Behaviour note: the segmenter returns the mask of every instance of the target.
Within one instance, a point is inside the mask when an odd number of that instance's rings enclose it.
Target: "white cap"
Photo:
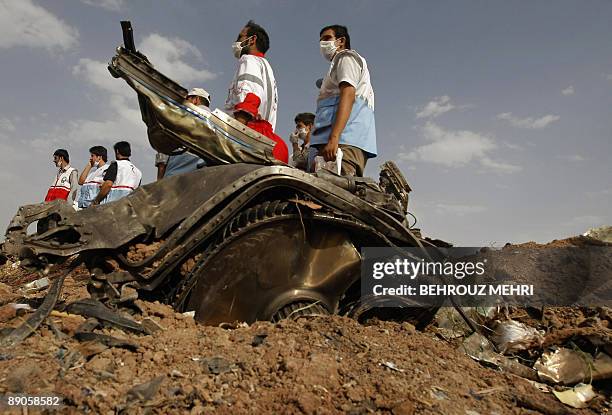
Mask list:
[[[205,99],[210,103],[211,102],[210,98],[210,94],[205,90],[202,88],[193,88],[188,92],[187,96],[197,96],[201,97]]]

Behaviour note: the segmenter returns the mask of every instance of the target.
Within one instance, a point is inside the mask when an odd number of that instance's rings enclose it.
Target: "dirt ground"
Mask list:
[[[260,322],[250,325],[236,323],[217,327],[204,326],[164,305],[137,300],[130,317],[149,326],[149,334],[134,333],[110,326],[94,328],[90,332],[112,336],[113,340],[83,336],[86,318],[66,311],[64,305],[89,296],[86,289],[89,274],[83,267],[68,274],[56,309],[31,336],[16,347],[0,349],[0,394],[55,395],[63,398],[62,413],[157,413],[355,413],[430,414],[600,414],[609,412],[609,387],[605,382],[593,383],[599,395],[591,401],[587,409],[574,409],[559,402],[552,393],[544,392],[522,377],[484,366],[467,356],[457,340],[444,335],[434,325],[420,332],[407,323],[373,321],[363,325],[344,317],[302,317],[296,321]],[[543,327],[550,342],[555,343],[569,330],[588,328],[612,339],[607,310],[589,310],[573,308],[546,309],[542,316],[534,316],[520,309],[511,311],[516,320]],[[21,324],[29,314],[12,315],[7,305],[11,303],[28,303],[35,309],[45,295],[45,290],[24,295],[21,286],[44,275],[28,273],[9,261],[0,271],[0,334]],[[52,280],[67,270],[57,269],[46,275]],[[23,413],[17,408],[12,408],[12,413]]]

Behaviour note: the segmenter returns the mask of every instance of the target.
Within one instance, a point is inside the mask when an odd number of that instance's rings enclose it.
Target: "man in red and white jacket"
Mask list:
[[[276,142],[272,152],[274,158],[288,164],[288,147],[282,138],[274,133],[272,128],[269,122],[261,118],[258,112],[260,105],[259,97],[252,93],[248,93],[243,101],[235,106],[233,114],[236,120],[265,136]]]
[[[57,149],[53,155],[53,161],[55,165],[59,169],[45,197],[45,202],[49,202],[58,199],[66,200],[71,204],[74,202],[78,188],[78,171],[70,166],[69,161],[69,155],[66,149]]]
[[[270,44],[268,34],[263,28],[250,20],[241,31],[232,47],[234,55],[238,60],[238,67],[229,88],[228,95],[225,105],[225,110],[229,113],[233,112],[236,105],[244,101],[248,93],[255,94],[261,101],[259,112],[262,119],[268,122],[274,131],[276,125],[278,98],[277,87],[273,71],[265,56]]]

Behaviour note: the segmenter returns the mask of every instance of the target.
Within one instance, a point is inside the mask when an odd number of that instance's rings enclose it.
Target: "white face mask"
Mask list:
[[[297,132],[300,138],[304,140],[306,139],[308,132],[309,131],[305,128],[300,128],[302,129],[298,129]]]
[[[239,41],[233,43],[232,46],[233,55],[238,59],[241,57],[242,51],[245,46],[242,46],[242,43],[247,42],[252,36],[248,38],[241,42]]]
[[[335,43],[337,41],[333,40],[329,40],[331,41],[320,41],[320,50],[322,55],[326,60],[331,61],[333,58],[338,48]]]

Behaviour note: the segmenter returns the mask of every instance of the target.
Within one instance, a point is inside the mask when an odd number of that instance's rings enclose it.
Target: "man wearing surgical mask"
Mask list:
[[[311,138],[308,159],[308,167],[311,172],[314,165],[314,158],[318,155],[323,156],[326,161],[335,161],[338,148],[342,148],[341,174],[362,177],[368,159],[376,156],[377,152],[374,111],[374,93],[366,60],[351,48],[349,32],[345,26],[333,25],[322,28],[320,32],[320,50],[324,58],[330,62],[330,67],[320,87],[315,122]]]
[[[292,159],[291,161],[294,166],[302,170],[307,170],[308,151],[310,144],[311,131],[314,123],[315,115],[311,113],[300,113],[296,115],[294,120],[295,124],[295,131],[291,133],[289,137],[292,145]]]
[[[77,204],[79,209],[88,208],[98,194],[103,183],[103,178],[109,165],[107,163],[107,149],[102,146],[94,146],[89,149],[90,155],[89,161],[84,168],[79,178],[78,182],[81,186],[80,193]]]
[[[269,37],[264,29],[252,21],[249,21],[238,35],[237,41],[232,44],[232,50],[234,55],[238,60],[237,70],[230,86],[225,106],[226,111],[232,114],[235,106],[243,102],[248,93],[254,93],[260,100],[260,117],[271,124],[275,130],[278,98],[276,83],[272,69],[265,55],[269,48]]]

